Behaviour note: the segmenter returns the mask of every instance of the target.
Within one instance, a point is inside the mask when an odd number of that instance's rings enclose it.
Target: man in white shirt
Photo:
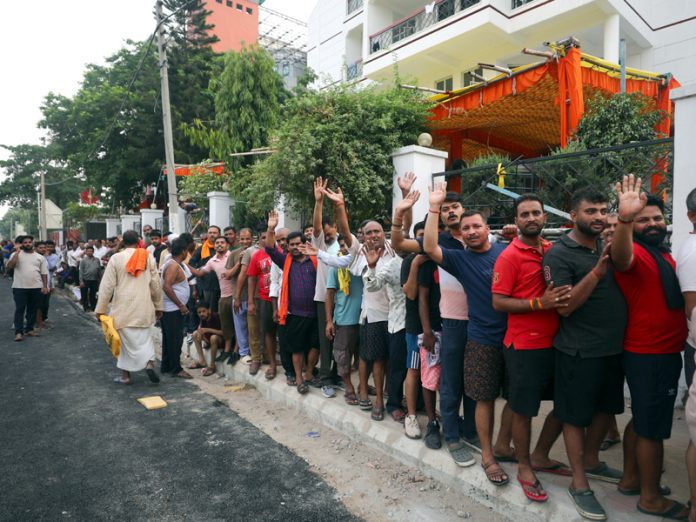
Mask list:
[[[15,328],[15,341],[22,341],[24,336],[36,336],[34,329],[37,308],[41,295],[49,293],[48,280],[48,268],[46,258],[34,251],[33,236],[25,235],[17,238],[16,242],[21,243],[20,249],[11,256],[7,264],[7,270],[14,270],[12,287],[15,304],[14,324]]]
[[[97,239],[94,243],[94,257],[98,259],[101,263],[102,258],[109,250],[104,244],[102,240],[101,239]]]

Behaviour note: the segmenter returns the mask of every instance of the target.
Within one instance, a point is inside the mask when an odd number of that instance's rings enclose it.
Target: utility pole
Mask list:
[[[40,240],[48,240],[47,231],[47,220],[46,205],[45,182],[45,175],[43,169],[40,173],[39,207],[39,232]]]
[[[156,15],[158,27],[158,46],[163,119],[165,154],[167,169],[168,204],[169,208],[169,228],[172,233],[179,234],[183,232],[179,222],[178,205],[174,156],[172,124],[169,92],[167,60],[165,44],[164,40],[165,36],[165,30],[163,22],[163,13],[162,9],[163,5],[161,0],[157,0],[156,5]]]

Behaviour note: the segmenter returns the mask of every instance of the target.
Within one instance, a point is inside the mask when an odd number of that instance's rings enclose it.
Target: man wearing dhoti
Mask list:
[[[109,302],[111,305],[110,314],[113,318],[114,326],[120,336],[121,346],[117,364],[122,373],[115,381],[122,384],[132,383],[130,372],[145,370],[152,382],[160,382],[154,369],[155,351],[150,328],[162,314],[163,300],[160,279],[155,260],[144,248],[137,248],[139,238],[136,232],[128,231],[123,234],[123,250],[111,256],[101,281],[96,311],[97,319],[108,312]]]

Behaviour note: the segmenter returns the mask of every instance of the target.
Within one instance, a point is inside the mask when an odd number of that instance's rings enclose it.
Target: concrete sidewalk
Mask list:
[[[272,382],[265,379],[263,366],[256,376],[249,375],[247,366],[242,363],[233,366],[218,363],[217,385],[222,386],[231,382],[251,384],[266,398],[295,409],[353,439],[377,449],[407,465],[418,468],[425,474],[443,482],[500,514],[517,522],[546,520],[553,521],[584,520],[578,515],[567,493],[571,478],[542,473],[538,475],[549,494],[549,501],[544,504],[532,503],[526,499],[516,479],[516,464],[501,464],[510,477],[510,483],[500,489],[489,483],[478,464],[469,468],[461,468],[455,465],[444,448],[438,451],[427,449],[422,440],[412,440],[403,435],[403,426],[395,422],[388,416],[381,422],[372,421],[369,414],[345,403],[342,392],[338,390],[335,399],[324,399],[319,390],[311,388],[310,394],[301,395],[293,388],[287,386],[280,365],[277,377]],[[665,472],[662,482],[673,490],[671,497],[684,503],[689,499],[689,493],[684,458],[684,453],[689,440],[683,410],[675,410],[672,438],[665,445]],[[615,485],[593,480],[591,485],[612,521],[655,522],[661,519],[639,513],[636,509],[637,497],[626,497],[617,492]],[[618,445],[600,455],[611,467],[622,468],[622,447]],[[552,405],[546,402],[533,426],[533,441],[535,441],[542,422]],[[562,436],[552,450],[552,457],[567,463]],[[630,406],[626,406],[627,412],[617,418],[620,431],[630,419]],[[203,378],[195,371],[196,380],[204,379],[207,383],[215,382],[216,377]],[[499,416],[504,403],[500,400],[496,409]],[[420,416],[421,426],[425,428],[425,416]]]

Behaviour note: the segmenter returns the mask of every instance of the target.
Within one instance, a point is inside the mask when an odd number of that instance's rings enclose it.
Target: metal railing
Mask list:
[[[346,67],[346,80],[349,81],[361,78],[362,76],[363,63],[362,59],[361,59]]]
[[[364,1],[365,0],[347,0],[346,3],[346,15],[349,15],[354,12],[363,7]]]
[[[422,8],[405,18],[398,21],[381,31],[370,36],[370,53],[374,53],[387,48],[394,44],[435,24],[452,16],[461,11],[479,3],[481,0],[438,0],[433,4]]]
[[[666,216],[670,218],[672,206],[673,138],[666,138],[605,148],[512,161],[503,165],[505,173],[501,180],[497,163],[470,168],[433,174],[433,178],[460,178],[463,205],[468,209],[479,210],[487,216],[491,227],[498,227],[513,221],[513,199],[521,193],[537,193],[544,201],[548,214],[548,227],[559,226],[568,223],[567,214],[570,210],[572,194],[577,190],[588,187],[594,187],[613,197],[613,184],[629,173],[640,175],[643,180],[643,186],[649,188],[652,174],[663,173],[664,181],[659,189],[666,192]]]

